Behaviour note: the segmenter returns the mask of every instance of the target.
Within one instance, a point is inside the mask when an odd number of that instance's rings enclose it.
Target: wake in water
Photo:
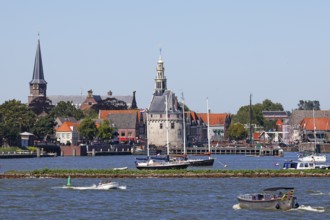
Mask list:
[[[315,207],[300,205],[302,206],[299,206],[298,208],[287,210],[290,211],[294,211],[301,210],[305,211],[318,212],[325,212],[325,208],[323,207]],[[232,208],[235,210],[240,210],[241,208],[239,204],[234,204]]]
[[[326,193],[319,191],[309,191],[309,194],[313,196],[326,196],[330,195],[330,193]]]
[[[323,207],[314,207],[301,205],[296,209],[292,209],[289,211],[301,210],[315,212],[325,212],[325,208]]]
[[[242,209],[241,208],[239,204],[235,204],[234,206],[233,204],[233,209],[236,210]]]

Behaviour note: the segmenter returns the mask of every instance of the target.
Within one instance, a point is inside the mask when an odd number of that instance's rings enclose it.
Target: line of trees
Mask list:
[[[110,126],[109,122],[106,121],[101,123],[99,128],[96,127],[95,123],[90,116],[97,116],[93,110],[86,111],[86,113],[77,108],[70,102],[60,102],[51,108],[46,108],[41,105],[42,100],[35,101],[31,107],[16,100],[10,100],[0,105],[0,146],[20,146],[20,133],[27,131],[34,134],[36,140],[56,141],[56,139],[52,140],[55,134],[56,118],[59,117],[68,118],[72,117],[78,120],[82,120],[81,124],[78,129],[81,135],[85,141],[91,141],[97,138],[100,140],[109,140],[115,133],[115,129]],[[46,114],[45,110],[49,111]]]

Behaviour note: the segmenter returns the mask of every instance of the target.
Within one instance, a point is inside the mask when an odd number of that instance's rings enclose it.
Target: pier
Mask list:
[[[231,146],[227,146],[225,147],[212,147],[211,150],[211,154],[233,155],[242,155],[261,156],[284,156],[284,152],[282,148],[276,147],[251,147]],[[189,147],[185,150],[187,150],[187,154],[207,154],[208,152],[208,148],[206,147]],[[183,154],[183,149],[179,148],[171,148],[170,151],[171,154]]]

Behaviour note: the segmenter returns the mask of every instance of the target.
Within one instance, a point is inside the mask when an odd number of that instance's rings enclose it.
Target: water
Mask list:
[[[81,190],[64,188],[67,179],[0,179],[0,213],[1,219],[144,219],[330,219],[330,178],[318,178],[192,178],[174,178],[164,179],[158,178],[112,179],[124,187],[107,191],[101,190],[87,190],[102,179],[72,179],[72,185],[81,187]],[[135,169],[133,156],[108,156],[106,157],[67,157],[0,160],[1,171],[10,170],[29,170],[45,168],[86,169],[101,169],[127,166],[131,169]],[[261,189],[276,186],[294,186],[300,207],[298,210],[286,211],[271,211],[239,209],[236,198],[237,194],[254,192]],[[273,164],[289,159],[296,159],[296,153],[287,153],[284,158],[264,157],[248,157],[236,155],[216,155],[217,159],[213,167],[209,169],[280,169]],[[226,168],[221,164],[229,164]]]

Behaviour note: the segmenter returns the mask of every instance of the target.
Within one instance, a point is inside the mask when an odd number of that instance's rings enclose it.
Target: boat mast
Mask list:
[[[182,92],[182,104],[183,120],[183,139],[184,155],[185,155],[187,154],[186,149],[186,135],[185,120],[185,113],[184,106],[185,108],[184,103],[184,97]]]
[[[166,93],[165,96],[165,105],[166,121],[166,133],[167,131],[166,136],[167,140],[166,141],[167,151],[167,155],[169,155],[169,133],[168,118],[168,101],[167,101],[168,99]]]
[[[313,109],[313,117],[314,131],[314,154],[316,151],[316,127],[315,118],[314,107]]]
[[[252,146],[252,99],[251,101],[252,97],[252,94],[250,94],[250,98],[249,113],[249,130],[250,130],[249,134],[250,132],[249,137],[249,143],[251,148]]]
[[[147,126],[147,155],[148,159],[150,155],[149,152],[149,125],[148,116],[149,112],[148,114],[148,108],[146,111]]]
[[[211,153],[210,144],[210,139],[209,124],[209,110],[208,101],[208,97],[207,99],[207,131],[208,145],[208,149],[209,153]]]

